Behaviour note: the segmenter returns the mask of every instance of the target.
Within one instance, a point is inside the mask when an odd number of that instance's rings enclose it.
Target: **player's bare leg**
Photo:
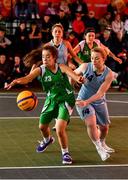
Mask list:
[[[87,117],[85,121],[86,127],[87,125],[87,130],[88,136],[89,136],[91,140],[94,144],[98,153],[100,156],[102,160],[103,161],[104,161],[110,157],[110,156],[105,150],[102,146],[101,144],[99,135],[96,123],[96,116],[94,115]]]
[[[67,121],[62,120],[58,119],[57,121],[56,119],[56,132],[58,139],[61,149],[62,153],[62,160],[63,158],[62,163],[65,164],[72,164],[72,159],[69,153],[68,146],[68,139],[66,131],[67,123]]]

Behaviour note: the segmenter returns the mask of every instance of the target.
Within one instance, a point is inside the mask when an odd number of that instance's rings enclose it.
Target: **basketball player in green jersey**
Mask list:
[[[122,60],[119,58],[114,55],[116,54],[113,54],[109,48],[101,43],[99,39],[96,39],[95,30],[94,28],[90,27],[91,28],[87,28],[84,34],[84,40],[83,40],[76,45],[77,46],[73,49],[76,54],[78,54],[79,58],[84,62],[89,63],[87,62],[91,62],[91,50],[96,47],[100,47],[104,49],[106,51],[107,55],[114,59],[116,61],[120,64],[122,63]]]
[[[79,83],[82,83],[83,79],[81,76],[77,75],[67,66],[63,64],[58,64],[56,63],[57,57],[57,51],[55,47],[53,46],[48,45],[44,45],[42,49],[42,57],[43,65],[34,69],[34,70],[30,72],[27,76],[13,80],[7,87],[7,89],[9,89],[13,86],[17,84],[26,84],[31,81],[35,78],[39,76],[40,76],[41,81],[45,91],[46,91],[47,95],[40,117],[39,126],[39,128],[42,134],[43,138],[40,142],[40,143],[36,150],[37,152],[41,152],[45,151],[48,146],[49,145],[53,143],[54,143],[54,137],[51,136],[50,133],[49,123],[53,120],[51,119],[57,118],[56,127],[56,132],[61,149],[62,153],[62,163],[65,164],[72,164],[72,159],[69,153],[68,146],[68,139],[66,131],[67,122],[69,119],[75,104],[75,99],[72,87],[69,82],[67,75],[71,77],[71,78]]]

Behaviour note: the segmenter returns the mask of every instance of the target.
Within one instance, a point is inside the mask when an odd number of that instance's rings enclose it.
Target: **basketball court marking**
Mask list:
[[[13,120],[18,119],[31,119],[29,120],[33,119],[36,119],[40,117],[37,116],[33,117],[35,116],[29,117],[26,116],[26,117],[19,116],[21,117],[0,117],[0,120],[4,119],[8,119],[12,120],[15,119]],[[128,119],[128,116],[110,116],[110,118],[114,119],[118,118],[119,119]],[[71,116],[71,119],[77,119],[81,117],[78,116]]]
[[[7,170],[16,169],[41,169],[39,168],[44,169],[49,168],[50,169],[59,168],[57,169],[66,168],[92,168],[107,167],[128,167],[128,164],[119,164],[117,165],[68,165],[62,166],[64,165],[60,166],[41,166],[27,167],[0,167],[0,170],[5,170],[9,169]]]
[[[121,103],[128,104],[128,101],[124,101],[116,100],[106,100],[106,102],[117,103]],[[10,99],[15,99],[17,97],[15,96],[0,96],[1,99],[7,99],[5,98]],[[39,97],[37,98],[42,100],[43,98],[43,100],[46,99],[46,98],[42,96],[43,97]]]

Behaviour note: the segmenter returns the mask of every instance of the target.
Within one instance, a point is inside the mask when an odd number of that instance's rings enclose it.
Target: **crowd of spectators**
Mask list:
[[[9,81],[10,79],[21,76],[26,73],[23,63],[23,57],[32,50],[38,48],[43,44],[49,42],[52,38],[51,30],[52,26],[56,23],[61,23],[64,28],[64,38],[68,40],[71,44],[73,48],[81,41],[83,40],[83,36],[85,31],[88,27],[93,27],[96,33],[96,37],[116,55],[123,59],[123,63],[121,64],[115,63],[112,58],[105,63],[120,75],[118,79],[118,85],[122,84],[120,89],[124,88],[128,89],[128,62],[127,58],[128,54],[128,3],[125,4],[123,11],[119,11],[117,7],[113,5],[112,1],[108,5],[104,14],[101,18],[97,19],[93,10],[89,10],[87,5],[84,0],[77,0],[72,3],[68,0],[63,0],[58,3],[50,2],[43,13],[40,13],[38,3],[34,0],[29,0],[29,2],[25,0],[17,0],[14,8],[13,19],[11,16],[11,28],[14,29],[10,31],[7,27],[8,22],[8,18],[5,19],[0,13],[0,76],[1,86],[0,88],[4,87],[4,83]],[[6,69],[8,63],[12,65],[10,66],[8,71]],[[125,84],[123,82],[125,76]]]

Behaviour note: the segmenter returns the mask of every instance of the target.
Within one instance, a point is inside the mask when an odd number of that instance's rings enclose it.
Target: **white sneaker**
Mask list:
[[[110,156],[111,155],[107,153],[103,147],[99,147],[98,146],[97,151],[102,160],[103,161],[107,160]]]
[[[102,147],[104,148],[107,153],[114,153],[116,151],[114,149],[108,146],[107,146],[105,142],[101,142]]]

